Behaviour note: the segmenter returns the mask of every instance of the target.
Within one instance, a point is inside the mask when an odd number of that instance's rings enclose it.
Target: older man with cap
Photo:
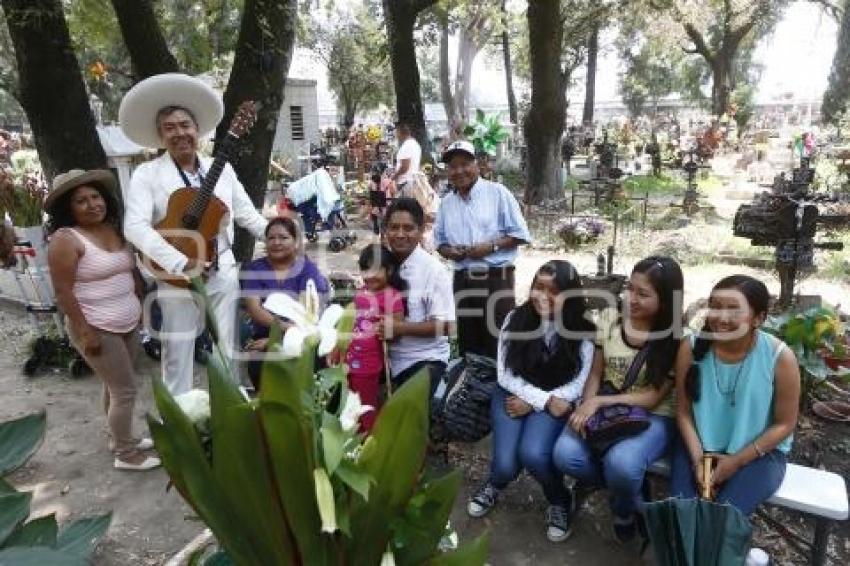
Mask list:
[[[532,239],[516,199],[502,184],[489,181],[480,177],[474,147],[469,141],[456,141],[447,147],[441,159],[447,166],[448,179],[454,190],[444,197],[439,207],[434,234],[434,243],[442,256],[454,262],[454,290],[460,355],[470,352],[495,358],[497,351],[497,336],[505,317],[515,305],[514,290],[514,263],[517,253],[517,246]]]
[[[124,96],[119,111],[119,120],[124,134],[138,145],[166,149],[160,157],[139,166],[133,174],[126,204],[124,231],[127,238],[140,252],[158,264],[166,273],[193,275],[203,271],[207,277],[206,288],[218,325],[219,343],[226,355],[231,354],[235,344],[236,309],[239,296],[238,271],[231,248],[234,237],[234,221],[258,238],[263,236],[266,220],[259,214],[230,165],[225,165],[213,193],[224,203],[228,212],[222,220],[216,240],[217,257],[210,266],[183,254],[165,240],[154,228],[166,215],[170,194],[182,187],[201,187],[213,161],[198,155],[198,139],[210,135],[223,116],[223,105],[220,95],[202,81],[182,74],[170,73],[151,77],[137,84]],[[203,327],[203,314],[188,290],[160,281],[157,296],[162,312],[161,342],[163,379],[171,394],[179,394],[192,389],[194,370],[194,339]]]

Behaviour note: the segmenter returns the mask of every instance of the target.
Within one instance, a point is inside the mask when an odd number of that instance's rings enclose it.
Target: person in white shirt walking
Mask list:
[[[143,255],[157,263],[167,274],[192,276],[203,272],[206,279],[206,288],[217,322],[220,346],[226,356],[231,356],[235,347],[236,309],[239,297],[238,270],[231,248],[234,237],[234,221],[258,238],[262,237],[267,222],[257,211],[231,166],[226,163],[213,193],[227,206],[227,213],[222,220],[216,242],[217,257],[210,266],[188,257],[167,242],[154,228],[166,215],[170,195],[179,188],[188,186],[201,187],[212,161],[198,155],[198,139],[212,132],[223,116],[223,105],[220,95],[200,80],[182,74],[170,73],[151,77],[135,85],[123,99],[119,111],[121,127],[127,137],[141,146],[167,149],[160,157],[139,166],[134,172],[127,197],[124,224],[125,236]],[[162,378],[172,395],[184,393],[193,387],[195,337],[204,329],[203,314],[188,290],[160,281],[157,294],[162,313]]]
[[[410,126],[404,122],[398,122],[396,125],[396,135],[399,142],[399,148],[395,158],[395,172],[393,176],[399,196],[409,196],[404,191],[413,183],[415,174],[419,174],[422,151],[420,145],[412,135]]]

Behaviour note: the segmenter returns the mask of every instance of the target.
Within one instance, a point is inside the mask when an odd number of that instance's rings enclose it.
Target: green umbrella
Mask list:
[[[746,517],[736,508],[727,504],[719,504],[699,499],[670,498],[665,500],[646,504],[644,511],[646,526],[657,564],[661,566],[728,566],[743,565],[749,550],[752,528]]]

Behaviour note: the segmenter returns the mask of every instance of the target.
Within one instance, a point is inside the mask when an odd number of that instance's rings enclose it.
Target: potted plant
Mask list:
[[[465,126],[462,134],[474,145],[482,176],[488,179],[491,172],[491,158],[496,156],[498,146],[509,137],[509,132],[501,123],[501,113],[487,115],[481,110],[477,108],[475,121]]]
[[[829,377],[850,375],[850,363],[847,359],[847,338],[844,327],[836,311],[832,307],[821,306],[807,309],[801,312],[790,311],[776,316],[769,316],[763,328],[784,341],[794,353],[800,366],[804,393],[801,397],[801,403],[820,384]]]
[[[46,247],[42,225],[44,212],[43,203],[48,191],[45,181],[38,171],[37,167],[33,167],[31,163],[24,160],[20,155],[23,151],[14,153],[16,168],[0,168],[0,220],[8,213],[18,238],[29,241],[36,250],[38,257],[42,257]]]

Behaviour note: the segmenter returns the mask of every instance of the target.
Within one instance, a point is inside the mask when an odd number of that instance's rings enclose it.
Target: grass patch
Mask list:
[[[642,196],[648,192],[650,196],[659,195],[669,195],[683,192],[683,183],[680,178],[662,173],[661,177],[656,177],[652,175],[637,175],[629,177],[624,181],[623,185],[626,191],[632,196]]]

